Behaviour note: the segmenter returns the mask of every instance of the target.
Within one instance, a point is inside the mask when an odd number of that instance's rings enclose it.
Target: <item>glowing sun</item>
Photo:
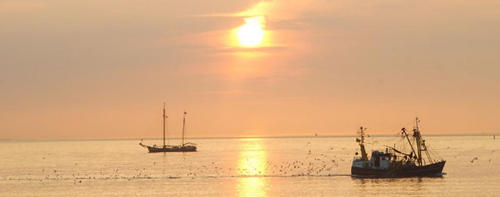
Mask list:
[[[261,44],[264,38],[263,23],[263,18],[261,17],[252,17],[250,18],[246,18],[244,19],[246,23],[246,24],[238,28],[237,33],[238,39],[240,44],[247,47],[253,47],[258,45]]]

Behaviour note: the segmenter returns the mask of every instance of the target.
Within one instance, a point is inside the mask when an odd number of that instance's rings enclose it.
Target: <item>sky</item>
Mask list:
[[[420,117],[422,134],[471,134],[500,133],[500,25],[500,2],[492,0],[418,0],[375,0],[371,1],[317,0],[188,0],[184,1],[164,0],[133,1],[129,0],[1,0],[0,5],[0,139],[76,139],[143,138],[156,123],[161,124],[161,112],[164,101],[172,134],[181,133],[183,111],[187,112],[186,118],[188,137],[288,136],[331,135],[354,135],[361,125],[371,134],[396,134],[401,127],[411,127],[416,116]],[[239,30],[248,24],[256,31]],[[240,31],[252,35],[243,38]],[[254,42],[251,47],[245,40]]]

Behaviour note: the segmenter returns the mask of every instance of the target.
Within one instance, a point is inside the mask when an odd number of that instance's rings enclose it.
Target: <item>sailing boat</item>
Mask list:
[[[352,164],[351,173],[354,176],[369,177],[398,177],[421,176],[429,176],[440,175],[445,165],[446,161],[442,159],[436,159],[432,158],[430,148],[426,145],[426,141],[422,137],[418,125],[420,119],[416,118],[412,136],[413,140],[411,140],[405,128],[401,128],[401,135],[403,140],[408,143],[411,148],[410,153],[405,153],[404,151],[396,149],[396,146],[392,147],[386,146],[385,151],[374,150],[372,153],[371,158],[368,158],[364,144],[366,128],[361,127],[359,132],[360,138],[355,139],[359,144],[361,153],[361,157],[355,157]]]
[[[183,123],[182,142],[180,146],[168,145],[165,144],[165,128],[166,124],[165,122],[166,118],[168,118],[165,113],[165,104],[164,102],[163,113],[163,145],[162,147],[158,147],[155,145],[151,146],[140,143],[138,144],[144,147],[148,148],[148,149],[150,153],[155,152],[193,152],[197,151],[197,146],[195,143],[187,142],[185,144],[185,128],[186,112],[184,112]]]

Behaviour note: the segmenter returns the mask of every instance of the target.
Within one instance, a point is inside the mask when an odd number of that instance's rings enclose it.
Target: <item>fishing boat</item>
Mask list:
[[[401,129],[400,137],[403,144],[397,148],[395,143],[394,146],[386,146],[385,150],[373,150],[370,158],[369,159],[365,147],[365,134],[366,128],[361,127],[358,133],[360,137],[355,140],[359,143],[361,155],[359,157],[357,152],[352,164],[351,171],[352,176],[363,177],[400,177],[423,176],[432,176],[441,175],[446,162],[446,161],[440,158],[439,159],[435,159],[434,153],[426,143],[426,141],[422,137],[418,125],[420,120],[416,117],[413,133],[410,137],[404,128]],[[410,149],[406,151],[403,149],[409,145]]]
[[[166,125],[165,121],[168,117],[166,116],[165,109],[165,104],[164,102],[163,111],[163,117],[162,115],[163,123],[163,146],[159,147],[155,144],[151,146],[150,145],[146,145],[141,142],[140,141],[139,145],[148,149],[150,153],[159,152],[193,152],[197,151],[197,145],[194,143],[189,142],[185,142],[185,134],[186,116],[187,112],[184,112],[183,123],[182,137],[182,141],[180,145],[168,145],[165,143],[166,139],[165,134],[165,129]]]

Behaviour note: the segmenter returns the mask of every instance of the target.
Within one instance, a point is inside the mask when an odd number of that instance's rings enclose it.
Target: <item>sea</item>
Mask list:
[[[358,148],[355,136],[334,137],[330,136],[293,137],[239,138],[198,138],[189,140],[198,144],[198,151],[185,153],[151,153],[139,145],[140,140],[100,140],[32,141],[0,140],[0,196],[205,196],[395,196],[500,196],[500,139],[494,139],[492,134],[487,136],[448,135],[446,136],[425,136],[426,143],[431,144],[435,153],[446,162],[442,175],[430,177],[392,178],[364,178],[352,177],[350,173],[352,161]],[[367,150],[384,149],[383,143],[392,141],[395,136],[374,136],[367,138]],[[149,141],[161,145],[162,141]],[[178,143],[174,140],[169,143]]]

